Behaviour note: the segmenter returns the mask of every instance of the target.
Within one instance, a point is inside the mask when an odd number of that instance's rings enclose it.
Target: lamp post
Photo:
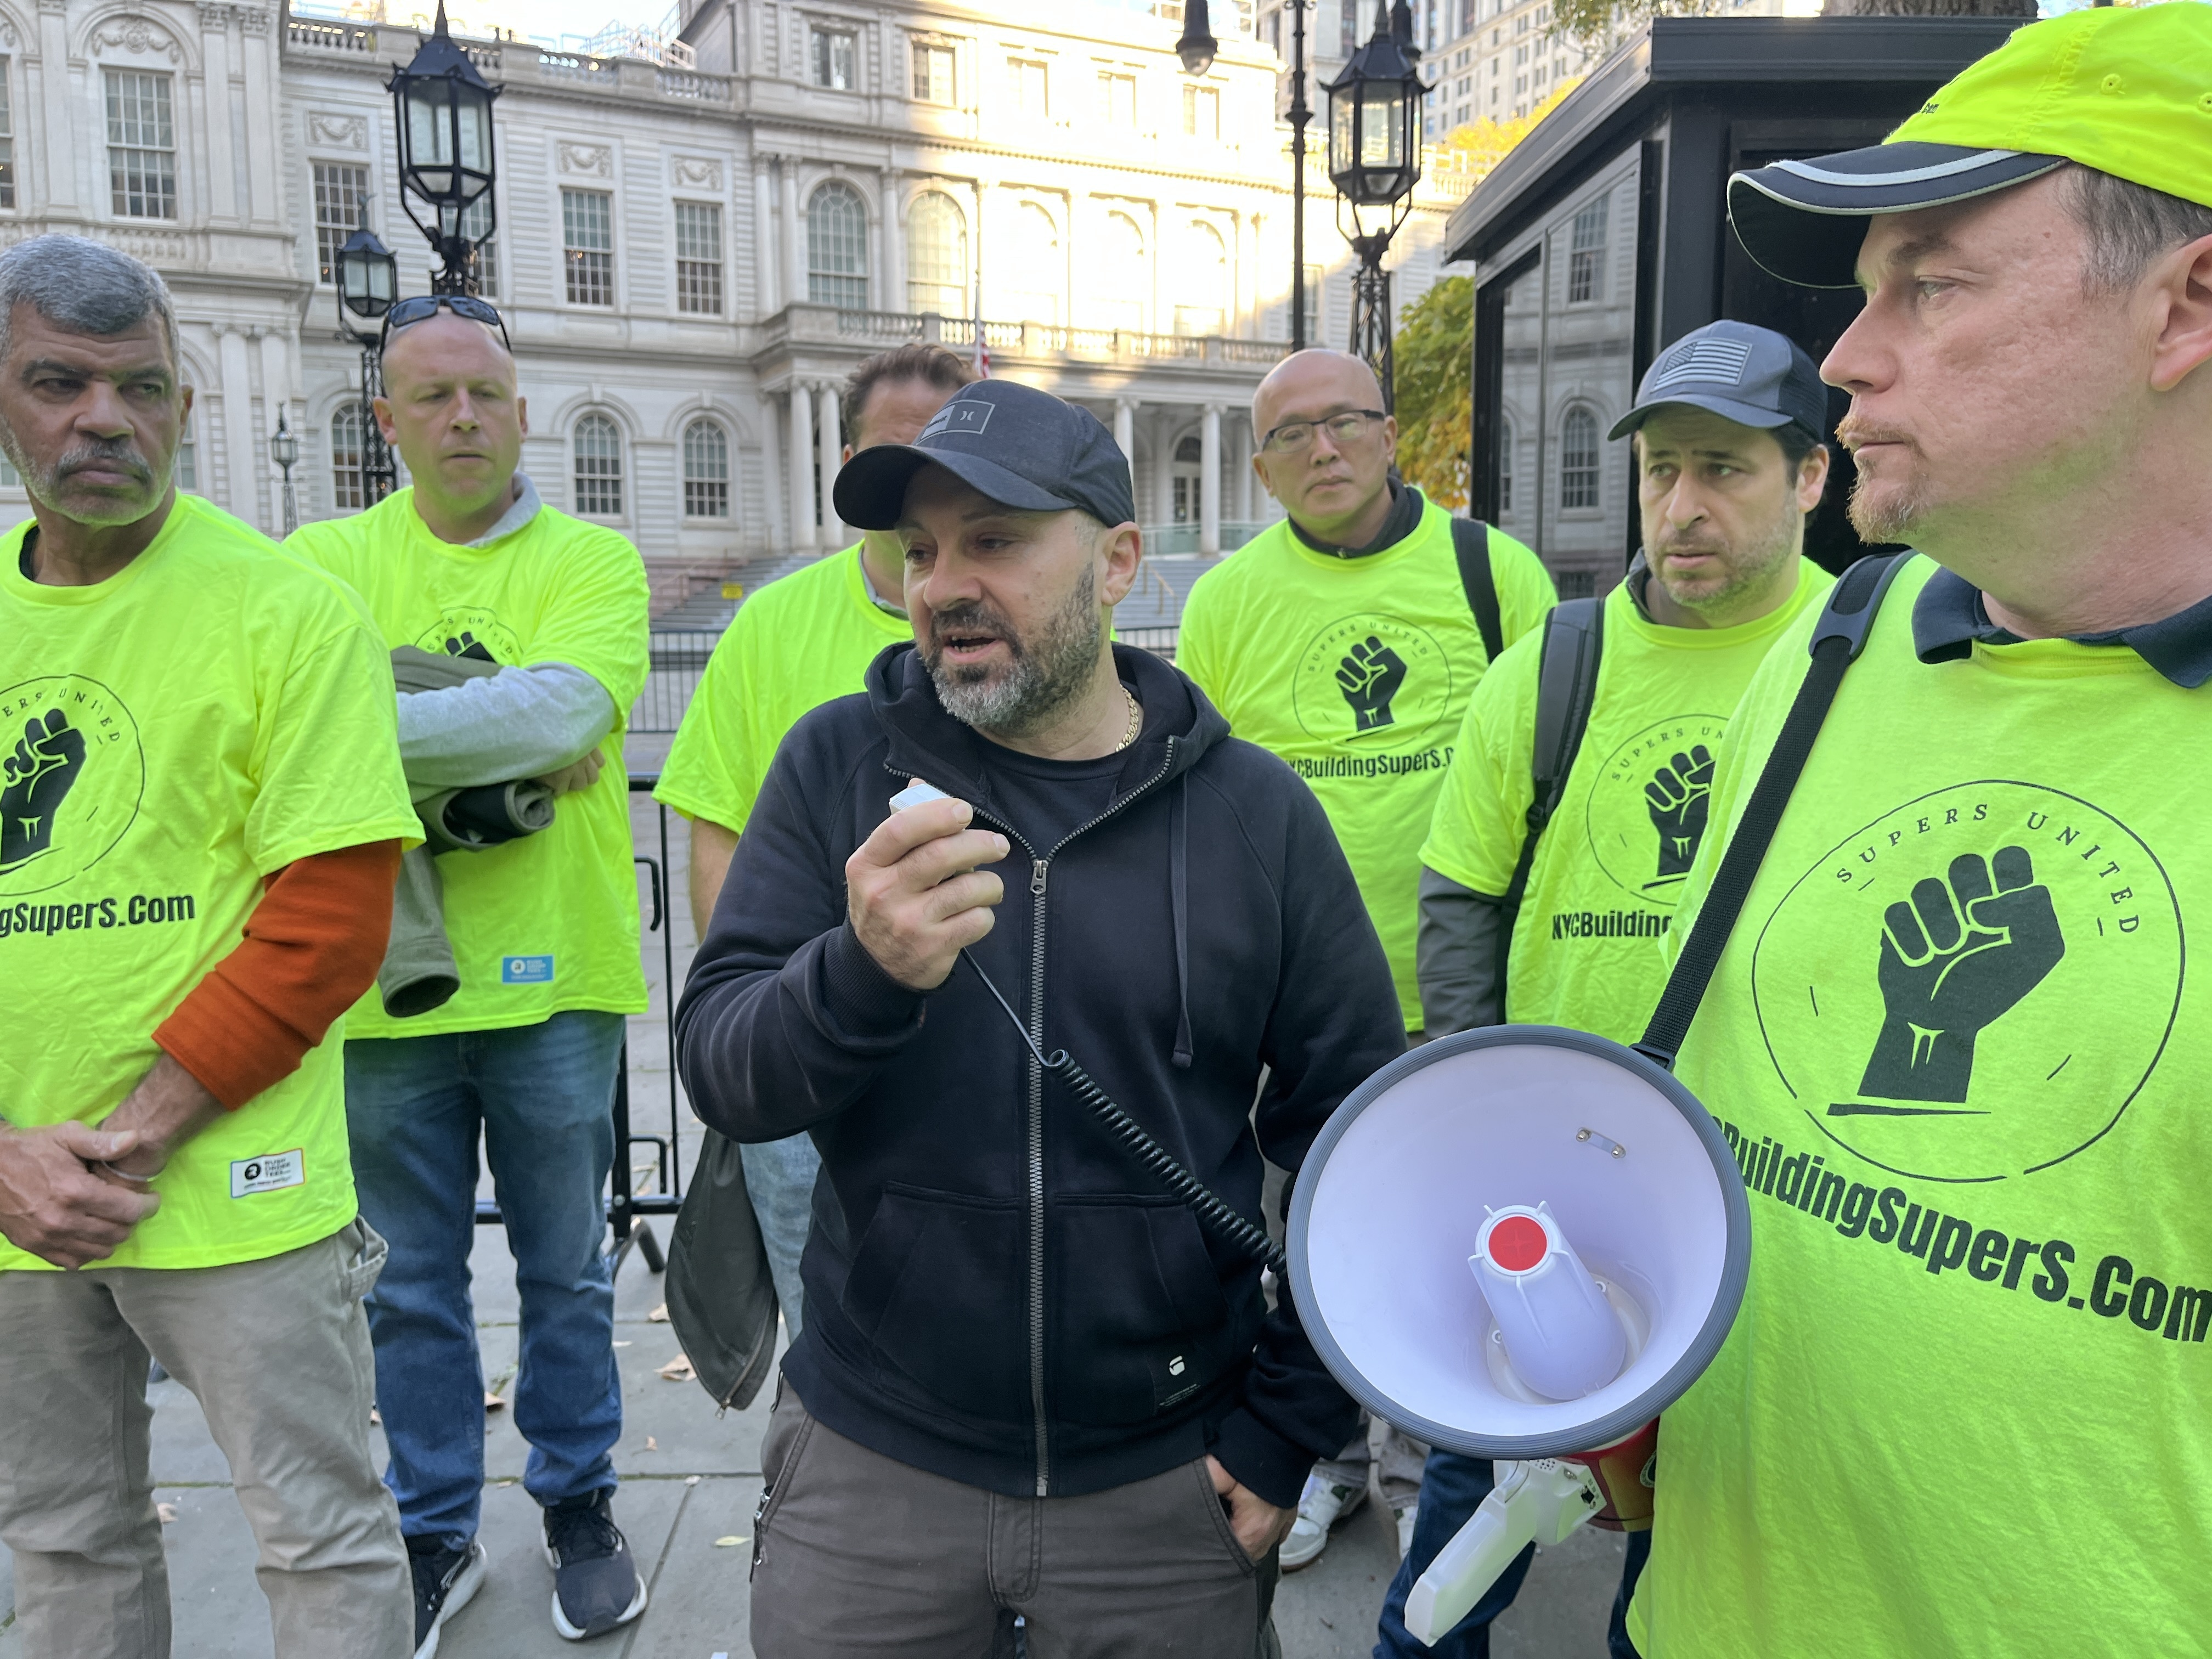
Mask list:
[[[1306,70],[1304,12],[1310,0],[1286,0],[1292,31],[1292,68],[1291,96],[1286,114],[1292,131],[1292,266],[1291,295],[1291,349],[1305,349],[1304,193],[1305,132],[1311,116],[1305,94]],[[1207,72],[1218,53],[1218,43],[1211,33],[1208,0],[1188,0],[1184,9],[1185,28],[1175,48],[1186,72],[1195,76]]]
[[[1374,367],[1387,410],[1394,404],[1390,279],[1381,263],[1389,244],[1409,211],[1410,196],[1420,176],[1421,102],[1428,89],[1417,74],[1418,51],[1412,45],[1410,10],[1403,0],[1391,12],[1378,0],[1376,32],[1351,58],[1337,79],[1322,88],[1328,100],[1328,172],[1339,198],[1339,224],[1358,260],[1349,349]]]
[[[477,294],[476,250],[495,229],[495,166],[491,108],[501,88],[489,84],[449,35],[443,0],[440,0],[434,31],[405,68],[395,67],[387,86],[394,99],[403,208],[440,258],[441,268],[431,280],[434,294]],[[479,203],[483,209],[474,237],[465,228]]]
[[[379,350],[379,325],[397,295],[397,260],[366,225],[351,235],[335,255],[335,276],[343,337],[361,348],[361,463],[364,507],[374,507],[396,488],[396,468],[374,417],[374,404],[382,394]],[[365,326],[356,326],[349,318],[358,318]]]
[[[298,526],[295,497],[291,471],[299,457],[298,438],[289,432],[284,414],[280,410],[277,429],[270,441],[270,457],[283,472],[282,515],[284,536],[289,537]]]

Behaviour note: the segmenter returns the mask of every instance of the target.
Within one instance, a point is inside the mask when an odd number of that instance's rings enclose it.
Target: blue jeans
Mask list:
[[[809,1231],[812,1192],[820,1167],[820,1156],[810,1135],[803,1133],[772,1142],[743,1145],[740,1150],[747,1193],[758,1223],[789,1342],[797,1341],[803,1324],[803,1297],[799,1264]]]
[[[571,1010],[528,1027],[346,1042],[348,1127],[361,1212],[390,1243],[390,1259],[368,1305],[380,1410],[392,1455],[386,1478],[399,1504],[403,1534],[464,1542],[477,1532],[483,1476],[484,1383],[469,1286],[481,1133],[517,1270],[520,1316],[520,1375],[512,1405],[516,1425],[531,1444],[525,1487],[544,1506],[617,1484],[610,1453],[621,1431],[621,1384],[612,1344],[613,1299],[603,1198],[613,1154],[611,1097],[625,1028],[620,1014]]]
[[[1487,1659],[1490,1622],[1512,1604],[1533,1558],[1533,1548],[1523,1551],[1463,1619],[1434,1645],[1424,1647],[1404,1628],[1403,1613],[1412,1588],[1447,1544],[1470,1519],[1494,1486],[1491,1462],[1434,1450],[1426,1462],[1412,1546],[1389,1589],[1379,1623],[1374,1659],[1414,1659],[1414,1656],[1443,1656],[1445,1659]],[[1607,1650],[1611,1659],[1640,1659],[1624,1630],[1626,1607],[1650,1551],[1649,1530],[1626,1534],[1627,1553],[1609,1623]]]

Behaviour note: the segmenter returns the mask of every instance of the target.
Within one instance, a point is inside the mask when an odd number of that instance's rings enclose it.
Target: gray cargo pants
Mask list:
[[[384,1241],[358,1220],[323,1241],[263,1261],[193,1269],[102,1268],[0,1272],[0,1536],[14,1552],[21,1637],[27,1659],[166,1659],[170,1651],[169,1587],[149,1467],[151,1410],[145,1401],[149,1352],[199,1400],[260,1550],[256,1576],[270,1605],[277,1659],[404,1659],[414,1650],[411,1577],[393,1500],[374,1474],[369,1435],[374,1370],[362,1300],[384,1261]]]
[[[860,1446],[813,1419],[782,1386],[763,1447],[765,1508],[755,1529],[750,1637],[756,1659],[859,1659],[859,1656],[898,1656],[898,1659],[1006,1659],[1014,1653],[1014,1618],[1024,1617],[1028,1659],[1274,1659],[1279,1652],[1268,1614],[1278,1573],[1274,1554],[1255,1564],[1236,1540],[1201,1459],[1146,1480],[1086,1496],[1037,1499],[1004,1496],[915,1468]]]

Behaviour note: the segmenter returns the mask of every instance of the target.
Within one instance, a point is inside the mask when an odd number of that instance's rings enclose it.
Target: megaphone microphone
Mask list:
[[[1671,1073],[1636,1051],[1589,1034],[1553,1027],[1508,1026],[1459,1033],[1409,1051],[1348,1096],[1305,1158],[1294,1191],[1287,1245],[1291,1286],[1310,1336],[1331,1373],[1372,1413],[1445,1451],[1500,1461],[1495,1490],[1413,1587],[1404,1616],[1410,1634],[1431,1644],[1457,1622],[1528,1542],[1561,1540],[1633,1485],[1648,1483],[1654,1420],[1709,1364],[1727,1335],[1742,1297],[1749,1255],[1749,1210],[1739,1169],[1716,1122]]]

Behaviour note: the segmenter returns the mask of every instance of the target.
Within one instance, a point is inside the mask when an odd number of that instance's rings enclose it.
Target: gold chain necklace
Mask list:
[[[1129,708],[1129,721],[1124,734],[1113,752],[1118,753],[1130,746],[1139,734],[1142,720],[1141,707],[1126,685],[1120,686]]]

